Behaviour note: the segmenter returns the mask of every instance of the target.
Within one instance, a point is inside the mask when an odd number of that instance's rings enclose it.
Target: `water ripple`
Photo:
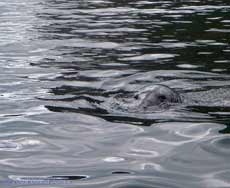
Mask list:
[[[83,1],[69,0],[50,1],[34,0],[1,0],[0,5],[0,108],[1,112],[0,117],[0,184],[4,187],[76,187],[109,187],[113,188],[136,187],[171,187],[180,188],[229,187],[229,132],[230,107],[229,44],[229,3],[223,0],[215,1],[157,1],[151,0],[123,1],[87,0]],[[131,105],[136,105],[132,97],[144,87],[150,87],[155,84],[164,84],[178,91],[183,99],[183,104],[172,106],[168,109],[152,111],[143,111],[137,106],[135,111],[129,110]]]

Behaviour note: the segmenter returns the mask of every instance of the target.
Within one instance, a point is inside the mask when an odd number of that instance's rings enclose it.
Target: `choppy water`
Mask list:
[[[92,0],[1,0],[0,5],[0,121],[0,187],[46,187],[139,188],[179,188],[230,187],[230,131],[229,127],[230,115],[230,48],[229,44],[230,22],[230,4],[228,0],[208,1],[184,1]],[[116,96],[129,94],[156,83],[165,84],[175,89],[185,97],[184,104],[164,111],[148,113],[139,112],[131,113],[119,106]]]

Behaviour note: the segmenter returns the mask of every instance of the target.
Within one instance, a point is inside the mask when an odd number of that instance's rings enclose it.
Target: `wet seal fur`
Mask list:
[[[165,85],[157,84],[154,85],[145,87],[140,89],[140,91],[133,94],[134,95],[129,95],[125,97],[119,96],[121,97],[116,98],[115,103],[116,109],[119,110],[137,113],[142,112],[140,113],[153,112],[160,111],[168,109],[169,107],[179,103],[182,103],[182,99],[180,95],[173,89]]]
[[[137,93],[136,94],[134,97],[135,99],[140,100],[140,107],[142,108],[146,108],[154,106],[160,106],[172,103],[182,103],[182,100],[179,94],[174,90],[167,86],[159,84],[157,84],[152,86],[144,88],[143,90]]]

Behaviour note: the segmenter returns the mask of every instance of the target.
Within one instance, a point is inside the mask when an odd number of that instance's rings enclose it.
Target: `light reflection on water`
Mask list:
[[[228,35],[230,24],[228,16],[230,5],[227,1],[210,2],[186,1],[106,1],[86,0],[88,1],[42,0],[16,0],[8,1],[2,0],[0,4],[0,77],[1,81],[0,86],[0,127],[1,131],[0,140],[0,183],[7,187],[21,187],[26,184],[30,187],[77,187],[192,187],[229,187],[229,148],[230,144],[229,129],[230,106],[229,47]],[[144,87],[159,83],[167,85],[177,90],[183,97],[183,104],[171,108],[167,110],[147,113],[143,111],[132,113],[126,110],[117,99],[118,96],[130,96]]]

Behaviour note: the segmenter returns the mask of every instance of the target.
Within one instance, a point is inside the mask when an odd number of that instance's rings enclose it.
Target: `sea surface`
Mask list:
[[[230,188],[230,18],[230,0],[169,0],[165,1],[147,0],[1,0],[0,5],[0,175],[0,187],[9,188],[13,187],[44,188],[202,188]],[[120,96],[128,97],[154,84],[164,84],[176,90],[183,98],[183,103],[161,110],[146,112],[142,110],[133,112],[127,110],[118,98]]]

